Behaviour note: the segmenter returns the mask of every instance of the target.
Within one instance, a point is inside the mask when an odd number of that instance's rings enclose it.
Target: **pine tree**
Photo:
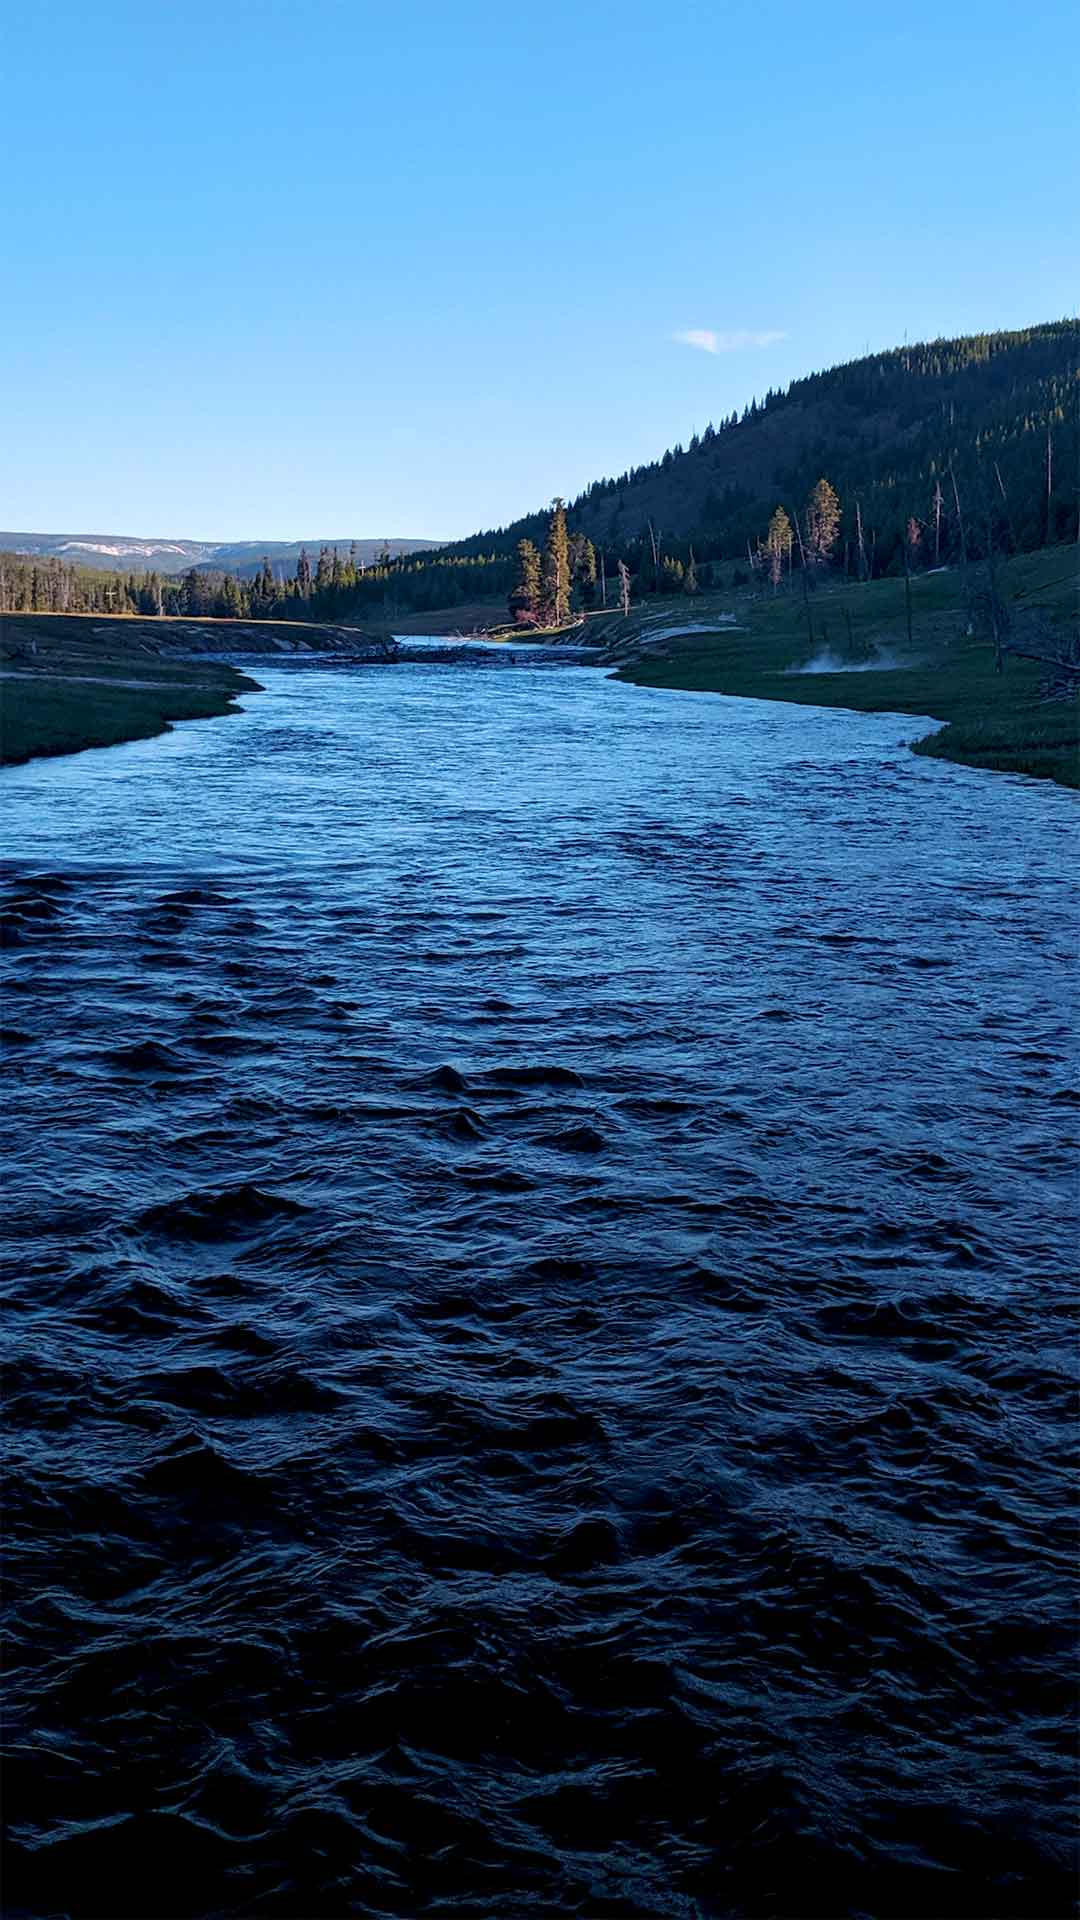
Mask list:
[[[822,568],[827,565],[838,539],[841,517],[840,503],[836,492],[824,477],[815,484],[808,499],[806,511],[807,555],[810,565],[815,568]]]
[[[556,628],[566,624],[569,616],[570,594],[569,548],[564,501],[557,496],[553,503],[545,542],[543,562],[543,612],[546,623]]]
[[[595,604],[597,579],[597,559],[595,549],[590,539],[583,534],[577,533],[569,536],[572,581],[580,590],[582,603],[589,608]]]
[[[515,577],[509,598],[509,612],[518,625],[536,625],[540,617],[541,599],[541,566],[540,555],[532,540],[523,539],[517,544]]]
[[[310,560],[306,548],[302,546],[298,557],[296,573],[296,580],[298,592],[301,598],[306,599],[310,597],[312,586],[312,572]]]
[[[793,541],[793,533],[790,519],[782,505],[776,508],[769,522],[765,544],[765,555],[770,580],[775,591],[781,579],[785,562],[790,563]]]

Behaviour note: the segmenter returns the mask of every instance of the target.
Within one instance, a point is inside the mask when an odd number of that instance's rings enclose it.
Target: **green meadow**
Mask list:
[[[587,637],[608,645],[621,678],[642,684],[878,712],[897,712],[937,718],[945,727],[915,742],[915,751],[979,767],[1012,771],[1080,787],[1077,697],[1045,697],[1050,667],[1006,652],[1001,673],[996,671],[992,639],[968,610],[986,570],[980,566],[966,584],[961,569],[921,575],[911,580],[911,638],[904,578],[820,588],[805,601],[796,588],[650,600],[625,619],[604,617],[587,622]],[[1053,652],[1076,634],[1080,587],[1076,547],[1059,546],[1005,560],[997,567],[997,586],[1013,643]],[[888,663],[873,671],[797,671],[826,656],[842,668]],[[722,615],[735,615],[735,625],[720,625]],[[677,627],[702,629],[679,634]]]
[[[176,721],[236,713],[235,696],[257,685],[235,669],[211,659],[165,659],[158,651],[163,623],[159,621],[74,615],[22,614],[0,616],[0,761],[8,763],[159,735]]]

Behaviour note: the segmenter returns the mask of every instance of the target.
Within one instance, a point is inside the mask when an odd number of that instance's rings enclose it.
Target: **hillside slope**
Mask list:
[[[756,559],[773,511],[780,505],[801,537],[809,491],[824,477],[839,496],[840,520],[830,557],[829,575],[870,580],[903,572],[905,545],[915,572],[995,554],[1025,552],[1076,540],[1080,429],[1080,324],[1066,319],[1018,331],[989,333],[898,348],[800,379],[645,466],[589,485],[566,509],[571,536],[594,543],[612,603],[619,560],[628,566],[638,595],[684,580],[692,558],[699,588],[736,588]],[[505,526],[367,570],[362,579],[309,597],[307,617],[393,624],[414,612],[441,618],[461,606],[504,606],[515,577],[514,548],[523,537],[542,545],[549,521],[546,509]],[[601,593],[579,575],[578,603],[594,606]]]
[[[1011,332],[989,333],[898,348],[809,376],[751,406],[649,465],[592,483],[567,509],[571,526],[613,552],[631,552],[651,525],[679,547],[694,541],[698,558],[736,558],[763,534],[768,516],[778,503],[799,511],[811,486],[823,473],[838,491],[850,518],[857,499],[868,536],[876,532],[880,571],[888,565],[904,522],[912,514],[932,528],[934,484],[943,485],[943,539],[951,545],[958,535],[952,477],[974,540],[987,505],[1001,525],[1005,543],[1020,551],[1075,535],[1079,431],[1080,324],[1069,319]],[[509,553],[520,537],[536,537],[545,520],[538,514],[432,553],[430,559],[487,552]],[[1051,435],[1051,487],[1047,498],[1045,445]]]
[[[1019,334],[994,334],[894,351],[804,379],[685,451],[674,452],[625,483],[600,482],[577,505],[577,523],[596,538],[617,537],[621,527],[639,536],[648,522],[685,538],[727,527],[730,541],[759,523],[781,500],[797,511],[816,480],[825,473],[844,500],[859,499],[866,526],[886,537],[900,515],[910,512],[930,521],[934,480],[940,478],[948,490],[947,513],[955,512],[947,470],[953,466],[972,521],[981,508],[980,469],[1013,519],[1015,544],[1024,548],[1047,534],[1041,483],[1047,421],[1055,428],[1061,469],[1049,534],[1075,509],[1075,487],[1069,484],[1069,453],[1076,450],[1077,328],[1069,321]]]

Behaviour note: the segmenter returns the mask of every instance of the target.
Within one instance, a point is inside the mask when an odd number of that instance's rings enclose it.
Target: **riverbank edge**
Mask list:
[[[37,759],[157,737],[180,721],[225,717],[239,713],[238,696],[261,691],[260,683],[231,663],[197,651],[194,659],[172,652],[158,623],[129,617],[68,616],[38,613],[0,616],[0,765],[15,766]]]
[[[1080,789],[1080,701],[1066,692],[1069,676],[1055,669],[1076,646],[1080,580],[1076,550],[1070,546],[1014,555],[997,563],[995,586],[1007,636],[999,664],[978,598],[988,590],[984,579],[953,567],[866,583],[835,581],[816,588],[807,605],[788,587],[773,593],[749,586],[735,596],[713,593],[653,600],[622,614],[590,620],[591,636],[603,642],[615,676],[633,684],[811,705],[850,712],[893,713],[939,722],[935,732],[913,727],[912,751],[979,770],[1017,774]]]
[[[866,714],[893,714],[937,722],[936,730],[904,743],[913,753],[988,772],[1010,773],[1043,780],[1070,790],[1080,790],[1080,732],[1075,715],[1064,721],[1060,738],[1040,744],[1037,752],[1021,744],[1010,746],[997,741],[983,746],[965,742],[962,727],[951,717],[934,710],[935,701],[906,700],[901,689],[883,690],[880,697],[854,698],[853,676],[818,674],[805,681],[792,674],[790,686],[764,685],[761,676],[724,675],[724,684],[703,685],[692,672],[656,671],[656,664],[645,659],[620,665],[609,677],[624,683],[676,691],[706,692],[720,697],[743,698]],[[881,673],[873,678],[894,682],[901,676]]]
[[[208,684],[204,678],[154,687],[78,681],[71,677],[43,675],[21,681],[10,675],[0,675],[0,767],[18,767],[38,758],[50,758],[159,737],[173,730],[177,722],[238,716],[244,711],[237,703],[239,695],[262,692],[260,683],[233,668],[215,663],[215,672],[224,679],[221,685]],[[12,715],[8,705],[12,689],[18,687],[18,711]]]

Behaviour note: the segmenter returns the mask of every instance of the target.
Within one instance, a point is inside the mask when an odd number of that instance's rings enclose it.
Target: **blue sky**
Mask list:
[[[8,84],[0,147],[8,190],[0,362],[4,368],[0,524],[10,530],[115,532],[214,538],[467,534],[650,457],[772,385],[904,339],[1024,324],[1077,310],[1075,101],[1080,97],[1075,6],[1046,0],[1029,14],[999,0],[955,0],[940,11],[739,0],[591,0],[441,0],[22,0],[5,26]]]

